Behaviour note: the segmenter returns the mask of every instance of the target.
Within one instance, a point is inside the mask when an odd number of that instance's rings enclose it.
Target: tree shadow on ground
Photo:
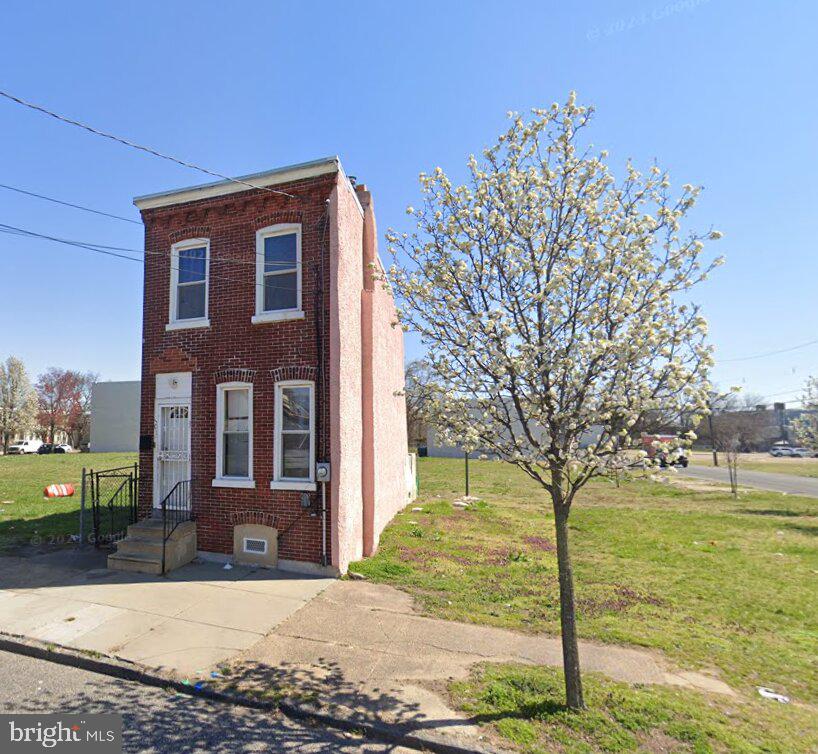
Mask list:
[[[19,550],[31,547],[50,546],[60,546],[72,542],[72,535],[77,536],[79,529],[79,510],[53,513],[35,518],[16,518],[0,521],[0,553],[7,554],[17,554]],[[90,514],[86,525],[90,526]]]
[[[789,509],[750,509],[746,508],[738,511],[740,513],[749,515],[779,517],[811,517],[818,516],[818,510],[813,511],[809,510],[801,511],[797,511]]]
[[[82,692],[60,691],[60,684],[46,677],[36,697],[22,698],[4,705],[3,712],[58,712],[64,714],[119,713],[123,715],[123,750],[127,752],[166,752],[176,754],[207,752],[214,754],[257,751],[333,753],[337,752],[392,751],[399,747],[366,739],[353,732],[345,732],[304,721],[293,721],[278,712],[244,708],[111,678],[92,676],[95,680],[84,684]]]
[[[810,536],[818,536],[818,525],[800,524],[790,523],[788,522],[783,524],[784,528]]]
[[[473,720],[455,715],[447,716],[428,716],[417,701],[409,701],[402,696],[398,688],[391,688],[388,683],[376,685],[351,680],[346,676],[337,662],[320,657],[317,662],[310,666],[283,664],[272,666],[256,662],[244,662],[226,670],[215,687],[228,691],[238,691],[261,700],[286,701],[310,705],[323,712],[330,712],[341,707],[346,717],[354,722],[364,723],[375,721],[388,724],[392,729],[403,734],[415,734],[422,732],[437,737],[436,731],[446,728],[449,733],[466,732]]]

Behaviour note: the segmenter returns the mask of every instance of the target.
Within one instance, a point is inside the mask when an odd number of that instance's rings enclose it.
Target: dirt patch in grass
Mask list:
[[[680,754],[693,751],[690,746],[672,737],[663,731],[655,729],[650,731],[637,733],[636,738],[641,749],[652,754]]]
[[[531,547],[537,550],[548,552],[556,552],[556,545],[550,540],[544,537],[536,536],[529,536],[524,538],[524,542]]]
[[[428,556],[426,553],[420,550],[410,548],[405,546],[401,546],[398,551],[400,561],[406,563],[423,563]]]
[[[639,592],[627,586],[620,585],[614,587],[612,592],[609,596],[599,597],[584,597],[577,600],[578,612],[582,613],[585,617],[596,616],[612,612],[616,613],[625,611],[636,605],[646,605],[661,606],[666,603],[657,596]]]

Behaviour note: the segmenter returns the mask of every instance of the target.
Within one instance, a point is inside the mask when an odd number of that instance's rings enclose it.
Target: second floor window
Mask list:
[[[174,244],[171,250],[171,280],[169,325],[178,327],[199,326],[208,324],[208,287],[209,243],[208,239],[194,239]]]
[[[254,321],[259,322],[290,318],[302,316],[301,301],[301,224],[280,224],[257,231],[256,256],[256,314]]]

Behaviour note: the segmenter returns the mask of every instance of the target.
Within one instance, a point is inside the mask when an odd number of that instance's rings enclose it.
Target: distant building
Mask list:
[[[43,442],[51,442],[48,436],[43,430],[32,430],[22,433],[18,433],[11,436],[8,443],[10,445],[31,440],[40,440]],[[63,444],[69,441],[67,433],[57,428],[54,433],[54,442],[58,444]],[[0,451],[2,451],[2,443],[0,443]]]
[[[463,458],[466,453],[460,444],[451,445],[445,444],[438,436],[436,429],[430,425],[427,430],[425,451],[421,451],[421,455],[444,458]],[[586,447],[598,441],[602,431],[602,426],[596,425],[584,434],[580,441],[580,447]],[[498,453],[490,449],[476,449],[469,454],[471,458],[491,460],[496,460],[500,457]],[[544,437],[544,432],[535,432],[541,442]],[[518,436],[522,434],[519,427],[515,427],[515,431]]]
[[[448,445],[444,444],[438,439],[436,431],[433,427],[428,427],[427,432],[427,438],[425,455],[429,457],[452,458],[463,458],[465,452],[461,445]],[[494,460],[499,456],[494,452],[483,449],[479,449],[469,454],[473,458],[483,458]]]
[[[742,451],[767,451],[775,444],[798,445],[798,439],[795,432],[794,420],[810,411],[802,408],[788,409],[784,403],[775,403],[770,407],[762,403],[751,409],[717,412],[709,419],[702,421],[696,430],[698,437],[697,448],[710,448],[712,444],[711,435],[711,425],[718,444],[725,442],[728,437],[736,437]]]
[[[140,415],[141,381],[120,381],[94,383],[92,390],[90,451],[95,452],[134,452],[138,451]]]

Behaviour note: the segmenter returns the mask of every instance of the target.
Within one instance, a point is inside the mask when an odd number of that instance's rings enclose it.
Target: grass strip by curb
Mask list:
[[[122,659],[31,639],[23,636],[0,632],[0,651],[5,651],[162,689],[168,689],[196,698],[270,712],[279,711],[291,719],[319,723],[342,731],[360,733],[367,737],[386,743],[439,754],[489,754],[497,749],[463,746],[446,741],[444,737],[432,731],[419,733],[408,730],[408,726],[380,724],[362,720],[351,709],[336,707],[333,715],[306,705],[284,701],[266,701],[239,694],[226,693],[205,687],[199,690],[175,678]]]

